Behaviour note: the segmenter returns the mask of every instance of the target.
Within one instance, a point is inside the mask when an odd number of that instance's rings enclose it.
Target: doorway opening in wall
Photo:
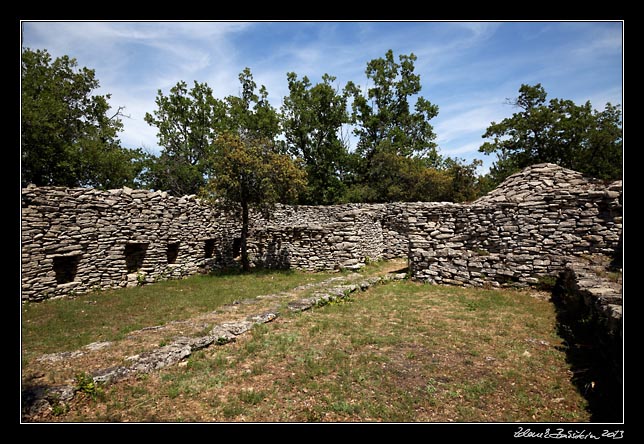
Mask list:
[[[170,264],[175,264],[178,257],[179,251],[179,247],[180,243],[178,242],[172,242],[167,244],[166,254],[167,256],[167,263]]]
[[[204,257],[207,258],[211,258],[214,256],[215,244],[215,240],[213,239],[206,239],[204,245]]]
[[[58,256],[53,258],[53,266],[56,277],[57,285],[73,282],[77,273],[81,255],[70,255],[68,256]]]
[[[233,249],[233,258],[237,258],[241,256],[241,238],[234,238],[232,247]]]
[[[124,252],[125,256],[127,272],[132,273],[137,272],[143,265],[148,246],[148,243],[127,243]]]

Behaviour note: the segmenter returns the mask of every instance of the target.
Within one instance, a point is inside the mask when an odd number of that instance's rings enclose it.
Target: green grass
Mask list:
[[[308,273],[292,271],[261,271],[250,274],[234,273],[193,276],[182,280],[172,280],[139,287],[90,293],[71,299],[59,299],[22,305],[22,331],[23,359],[46,353],[75,350],[91,342],[118,340],[135,330],[193,316],[215,310],[222,305],[238,300],[287,290],[302,284],[320,281],[330,277],[330,273]]]
[[[395,422],[424,421],[549,422],[590,420],[585,401],[570,381],[569,367],[556,332],[556,316],[551,303],[514,290],[481,290],[425,285],[408,282],[393,282],[356,295],[352,304],[332,304],[302,313],[286,313],[271,323],[257,326],[234,343],[201,351],[192,355],[184,367],[175,366],[144,379],[125,382],[106,388],[106,398],[83,410],[83,420],[105,421],[116,417],[120,420],[141,421],[151,417],[158,421],[390,421]],[[57,415],[55,420],[74,421],[81,417],[79,408]]]

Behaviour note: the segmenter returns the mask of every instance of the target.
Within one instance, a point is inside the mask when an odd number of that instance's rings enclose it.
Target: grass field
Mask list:
[[[283,312],[277,320],[256,327],[233,343],[195,352],[187,361],[156,373],[140,375],[102,389],[102,397],[76,396],[67,410],[48,417],[49,421],[167,422],[262,421],[293,422],[351,421],[422,422],[574,422],[589,421],[586,402],[571,382],[571,374],[561,340],[557,335],[554,305],[527,292],[510,290],[487,290],[425,285],[404,280],[373,287],[344,301],[300,313]],[[290,286],[294,275],[277,273],[260,276],[213,276],[204,287],[232,286],[242,289],[249,280],[244,297],[268,291],[259,288],[269,279],[272,292],[276,285]],[[175,299],[187,298],[194,290],[192,286],[206,277],[163,284],[173,289]],[[58,307],[56,302],[25,308],[23,322],[48,319],[48,307]],[[150,321],[131,321],[125,312],[122,321],[113,321],[108,329],[113,338],[126,329],[120,322],[143,324]],[[171,299],[181,313],[194,305],[167,297],[163,301],[149,299],[148,306],[163,305]],[[78,331],[92,330],[92,341],[102,329],[99,321],[84,320]],[[178,317],[175,307],[158,308],[154,319]],[[301,275],[308,279],[324,279],[324,275]],[[128,301],[114,305],[128,312]],[[129,290],[132,298],[147,287]],[[30,340],[28,325],[23,333]],[[149,287],[152,299],[155,285]],[[66,343],[65,333],[58,339]]]
[[[321,281],[338,273],[307,273],[292,271],[262,271],[249,274],[230,273],[226,274],[197,275],[181,280],[171,280],[139,287],[95,292],[79,296],[73,299],[59,299],[22,305],[22,326],[23,360],[48,353],[74,350],[91,342],[119,340],[132,331],[142,328],[165,323],[177,319],[184,319],[206,312],[233,301],[270,293],[284,291],[303,284]]]

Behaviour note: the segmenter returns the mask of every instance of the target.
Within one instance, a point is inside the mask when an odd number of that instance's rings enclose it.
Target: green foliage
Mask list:
[[[194,82],[194,87],[189,90],[185,81],[179,81],[171,90],[167,97],[159,89],[155,102],[158,109],[151,114],[146,112],[145,120],[149,124],[157,127],[159,143],[164,148],[159,158],[152,158],[147,173],[147,181],[151,188],[166,190],[176,195],[195,194],[205,183],[206,161],[211,152],[212,143],[225,127],[225,106],[223,102],[214,98],[212,89],[205,83]]]
[[[421,89],[420,76],[414,73],[414,63],[417,58],[413,53],[399,56],[400,64],[394,61],[393,50],[388,50],[384,58],[373,59],[367,65],[366,74],[373,87],[366,90],[366,97],[361,89],[350,81],[345,89],[353,97],[352,112],[353,120],[358,126],[353,133],[360,138],[356,150],[359,155],[368,159],[375,153],[383,150],[408,157],[416,153],[434,160],[438,159],[433,128],[429,121],[438,114],[438,107],[422,97],[417,97],[413,112],[409,103],[411,97],[417,95]]]
[[[491,185],[496,186],[508,176],[532,164],[548,162],[572,169],[600,179],[615,180],[622,177],[622,133],[620,108],[607,103],[602,112],[594,111],[589,100],[584,105],[577,105],[570,100],[552,99],[546,104],[547,93],[540,83],[533,86],[523,84],[519,90],[519,97],[509,103],[522,110],[498,123],[492,122],[483,136],[492,140],[484,143],[478,150],[486,154],[497,153],[498,159],[490,171],[489,178]]]
[[[87,186],[102,188],[114,188],[133,184],[136,177],[143,167],[143,153],[122,148],[116,134],[122,129],[121,108],[109,115],[110,107],[108,103],[109,95],[95,95],[91,93],[100,86],[93,70],[85,67],[77,69],[77,60],[64,56],[53,60],[47,50],[24,49],[22,53],[21,74],[21,120],[22,184],[53,185],[74,187]]]
[[[327,74],[323,75],[322,82],[313,86],[306,76],[299,81],[295,73],[291,72],[287,74],[290,95],[285,97],[282,109],[282,125],[286,142],[287,151],[292,155],[303,159],[308,179],[307,191],[301,195],[300,202],[306,204],[328,204],[337,203],[344,191],[343,175],[346,174],[348,153],[346,143],[340,138],[341,126],[349,122],[349,116],[347,112],[347,92],[340,93],[332,86],[336,78]]]
[[[245,205],[268,205],[280,202],[291,202],[296,199],[299,191],[304,185],[305,175],[297,163],[288,156],[277,152],[274,144],[268,140],[254,139],[244,139],[239,136],[231,134],[224,134],[215,141],[216,150],[211,159],[210,165],[212,174],[212,178],[206,186],[206,196],[212,199],[221,199]]]
[[[364,179],[351,185],[347,193],[347,200],[354,202],[382,202],[446,200],[447,191],[449,187],[449,178],[447,174],[427,166],[424,160],[416,157],[412,158],[402,156],[392,152],[383,151],[374,154],[370,160],[370,167],[364,171]]]
[[[464,159],[455,158],[453,159],[448,157],[444,159],[442,169],[450,178],[447,194],[445,200],[453,202],[469,202],[474,200],[484,194],[480,180],[476,172],[477,168],[483,164],[480,160],[473,160],[470,164],[466,164]]]
[[[85,394],[89,396],[94,400],[96,400],[104,396],[104,392],[101,386],[95,382],[91,375],[84,372],[79,373],[75,376],[76,386],[78,391]]]
[[[480,194],[476,169],[481,162],[475,161],[468,165],[461,160],[448,158],[438,167],[429,165],[427,159],[416,157],[406,157],[390,152],[380,152],[374,154],[370,161],[370,168],[364,172],[364,180],[350,184],[345,195],[345,200],[351,202],[389,202],[440,201],[461,202],[475,200]]]
[[[246,67],[238,76],[241,88],[241,96],[230,96],[225,99],[226,107],[227,129],[245,138],[258,139],[265,139],[273,142],[280,131],[278,112],[270,104],[268,100],[268,93],[264,84],[257,90],[250,68]]]
[[[353,202],[434,201],[449,201],[460,202],[474,200],[480,194],[476,171],[481,162],[476,160],[469,165],[458,159],[442,158],[438,155],[434,132],[430,120],[438,114],[438,107],[422,97],[417,97],[413,111],[410,106],[411,99],[421,91],[420,75],[414,74],[414,63],[417,57],[413,54],[399,56],[400,63],[395,63],[393,53],[390,49],[383,58],[371,60],[367,65],[366,74],[373,86],[364,92],[350,81],[345,92],[352,97],[352,120],[356,127],[354,134],[360,137],[355,152],[350,156],[351,174],[348,178],[348,187],[343,200]]]
[[[293,202],[305,185],[305,174],[298,164],[289,157],[276,151],[275,144],[267,140],[243,138],[238,135],[224,134],[215,141],[215,151],[210,164],[211,178],[202,193],[205,198],[222,203],[239,204],[242,211],[241,252],[242,268],[247,271],[250,267],[246,242],[249,224],[249,206],[255,206],[266,209],[276,202]]]
[[[245,138],[262,139],[273,141],[279,132],[279,119],[277,111],[270,105],[267,99],[268,94],[264,85],[256,92],[257,86],[253,79],[250,69],[246,68],[239,76],[242,92],[240,97],[230,96],[221,101],[213,96],[213,90],[205,83],[194,82],[194,86],[189,90],[185,81],[179,81],[170,91],[167,97],[159,89],[156,100],[157,109],[153,114],[147,113],[145,119],[147,123],[157,127],[159,143],[164,149],[159,157],[149,156],[144,177],[147,184],[150,188],[166,190],[175,195],[196,194],[205,186],[213,158],[215,141],[224,133],[233,133]]]

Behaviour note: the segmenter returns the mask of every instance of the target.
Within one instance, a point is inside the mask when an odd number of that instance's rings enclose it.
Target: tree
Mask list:
[[[153,188],[166,190],[175,195],[196,194],[205,183],[205,174],[210,151],[215,138],[228,128],[225,105],[223,101],[214,98],[212,89],[205,83],[194,82],[194,86],[189,91],[186,82],[180,80],[171,90],[167,97],[159,89],[155,102],[158,109],[151,114],[146,112],[145,121],[158,128],[158,138],[163,150],[158,158],[153,159],[148,172],[150,184]]]
[[[313,86],[306,76],[299,80],[294,72],[287,73],[289,93],[284,99],[282,109],[282,125],[286,142],[287,151],[292,155],[303,159],[307,174],[308,184],[306,192],[302,196],[301,202],[307,204],[329,204],[336,203],[344,193],[344,184],[341,176],[346,169],[348,150],[340,135],[342,125],[350,122],[347,110],[347,92],[340,93],[333,87],[334,77],[327,74],[322,75],[322,82]]]
[[[621,112],[619,108],[608,103],[603,111],[594,111],[589,100],[584,105],[577,105],[570,100],[552,99],[546,104],[547,93],[541,84],[531,85],[522,84],[520,88],[518,98],[508,102],[521,110],[498,123],[492,122],[482,137],[493,139],[480,146],[479,151],[487,154],[496,153],[498,158],[490,171],[491,182],[496,186],[511,174],[532,164],[548,162],[557,164],[597,178],[612,180],[622,177],[622,143]]]
[[[482,165],[482,161],[478,160],[473,160],[470,164],[466,164],[465,159],[453,158],[447,157],[443,162],[442,170],[449,176],[449,187],[446,193],[447,201],[454,202],[471,202],[483,194],[482,189],[485,185],[480,179],[476,172],[477,168]]]
[[[421,90],[420,76],[414,73],[414,63],[417,59],[414,54],[399,56],[399,63],[395,63],[393,53],[390,49],[383,58],[373,59],[367,65],[366,76],[374,84],[365,93],[350,81],[345,90],[353,97],[352,110],[352,121],[356,126],[354,134],[359,137],[354,158],[354,172],[349,181],[353,190],[360,189],[367,191],[366,196],[370,201],[388,201],[401,194],[396,191],[406,179],[404,175],[412,171],[417,171],[420,166],[437,167],[442,163],[434,142],[435,136],[430,120],[438,114],[438,108],[423,97],[417,97],[412,111],[410,102]],[[395,156],[408,159],[414,157],[423,161],[413,161],[399,159]],[[384,164],[385,158],[389,165]],[[383,186],[388,183],[390,187]]]
[[[238,205],[241,209],[242,228],[241,237],[241,254],[242,268],[246,271],[250,269],[247,248],[247,241],[249,222],[249,209],[252,205],[268,211],[275,202],[293,202],[306,184],[305,173],[300,166],[287,155],[279,152],[275,139],[279,133],[279,116],[276,110],[270,105],[266,88],[262,85],[258,91],[249,67],[239,74],[241,89],[241,96],[230,96],[225,98],[225,123],[226,131],[216,138],[209,158],[208,181],[201,194],[208,200],[233,206]]]
[[[406,157],[390,151],[384,150],[373,154],[370,160],[370,168],[366,171],[365,180],[351,184],[347,191],[347,200],[355,202],[378,202],[441,201],[446,200],[446,192],[448,188],[448,176],[443,172],[428,167],[424,159],[416,157]]]
[[[264,139],[274,141],[280,131],[279,116],[276,110],[270,104],[268,100],[268,92],[263,84],[257,92],[257,85],[254,81],[250,68],[246,67],[238,77],[241,85],[241,96],[228,96],[225,100],[226,104],[227,128],[245,138]]]
[[[356,150],[362,157],[369,158],[378,151],[387,150],[406,157],[416,154],[433,160],[437,160],[435,137],[432,125],[428,122],[438,114],[438,107],[422,97],[417,97],[414,107],[415,112],[410,111],[410,98],[421,91],[420,75],[414,74],[414,63],[418,58],[413,54],[399,56],[399,64],[395,62],[392,50],[388,50],[384,58],[373,59],[367,64],[366,75],[373,83],[373,87],[368,88],[366,98],[361,90],[350,81],[347,86],[347,91],[353,96],[352,117],[357,126],[354,132],[359,138]]]
[[[271,140],[253,138],[230,133],[226,133],[217,138],[211,161],[211,178],[202,193],[209,201],[231,204],[238,204],[241,208],[242,227],[241,236],[241,256],[242,268],[247,272],[250,268],[247,247],[249,220],[249,207],[254,206],[266,208],[277,202],[293,202],[305,185],[305,172],[287,155],[278,153],[274,144]]]
[[[99,82],[95,77],[95,71],[84,67],[77,70],[77,61],[65,55],[54,60],[46,50],[32,50],[27,48],[22,51],[21,76],[21,140],[22,186],[32,183],[37,185],[86,186],[102,188],[118,187],[133,183],[140,166],[136,163],[142,153],[121,147],[116,135],[122,128],[122,106],[110,114],[109,95],[92,95],[93,91],[99,87]]]
[[[352,184],[347,190],[345,199],[350,202],[406,202],[423,201],[462,202],[475,200],[480,194],[479,190],[480,184],[475,170],[482,162],[474,161],[469,165],[460,159],[447,158],[437,167],[425,159],[418,157],[405,157],[389,151],[381,151],[373,155],[371,162],[371,167],[365,182]]]

